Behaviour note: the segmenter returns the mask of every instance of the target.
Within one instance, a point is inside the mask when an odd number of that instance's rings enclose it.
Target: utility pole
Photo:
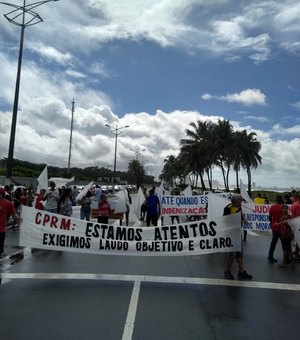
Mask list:
[[[116,178],[116,167],[117,149],[117,145],[118,137],[123,131],[125,129],[129,127],[129,125],[124,126],[120,127],[117,126],[113,127],[107,124],[105,124],[105,126],[111,129],[111,134],[112,132],[115,136],[115,144],[114,157],[114,161],[113,178],[113,193],[115,192]]]
[[[31,26],[32,26],[44,21],[38,13],[32,10],[37,7],[45,4],[49,2],[54,2],[60,0],[52,0],[38,1],[30,4],[26,4],[26,0],[23,0],[23,5],[18,5],[1,1],[0,4],[12,7],[14,9],[4,15],[5,18],[11,23],[20,27],[21,27],[17,71],[13,108],[11,129],[9,146],[7,162],[6,167],[6,184],[10,184],[12,175],[14,150],[16,129],[18,109],[21,74],[23,51],[25,28]]]
[[[74,113],[74,108],[75,102],[73,97],[72,106],[71,122],[70,137],[69,151],[68,168],[68,174],[70,174],[70,166],[71,156],[72,140],[73,127]]]

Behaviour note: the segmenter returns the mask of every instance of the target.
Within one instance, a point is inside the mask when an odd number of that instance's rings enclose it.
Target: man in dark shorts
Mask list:
[[[239,271],[238,272],[238,279],[243,280],[252,280],[252,275],[249,274],[244,270],[243,265],[243,256],[242,241],[241,244],[241,251],[231,252],[228,253],[228,255],[225,269],[224,276],[225,278],[230,280],[234,280],[234,276],[231,272],[231,268],[234,261],[234,259],[236,259]],[[227,205],[224,209],[224,211],[223,216],[228,215],[236,213],[240,213],[241,215],[241,203],[243,199],[241,195],[233,195],[231,198],[231,203]]]

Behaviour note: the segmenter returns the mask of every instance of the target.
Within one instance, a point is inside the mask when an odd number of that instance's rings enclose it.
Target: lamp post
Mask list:
[[[35,2],[30,4],[26,4],[26,0],[23,0],[23,6],[18,5],[5,2],[0,2],[0,4],[6,5],[15,9],[3,15],[11,23],[21,27],[20,40],[18,61],[14,100],[13,108],[11,129],[9,146],[8,157],[6,167],[6,182],[10,183],[12,175],[14,146],[17,118],[19,95],[21,72],[23,49],[24,38],[25,28],[39,23],[44,21],[39,14],[33,11],[33,9],[48,2],[60,1],[58,0],[48,0]]]
[[[129,150],[135,153],[136,157],[136,160],[139,161],[139,156],[141,153],[142,152],[146,150],[145,148],[143,149],[137,149],[135,150],[130,148]]]
[[[115,136],[115,143],[114,160],[113,178],[113,192],[115,191],[116,173],[116,165],[117,147],[117,143],[118,137],[123,131],[125,129],[129,127],[129,125],[121,127],[116,126],[115,128],[110,126],[111,125],[106,124],[104,125],[112,130],[110,132],[114,134]]]

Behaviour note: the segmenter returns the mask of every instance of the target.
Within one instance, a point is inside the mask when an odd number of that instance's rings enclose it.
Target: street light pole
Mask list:
[[[142,152],[146,150],[145,148],[143,149],[138,149],[134,150],[130,148],[131,151],[135,153],[136,157],[136,160],[139,161],[139,156],[141,153]]]
[[[114,160],[113,178],[113,192],[115,191],[116,173],[116,164],[117,148],[117,144],[118,136],[122,133],[124,129],[130,127],[127,125],[128,126],[118,127],[117,124],[115,128],[114,128],[107,124],[104,125],[112,130],[110,132],[114,134],[115,136],[115,143]]]
[[[29,4],[26,5],[26,0],[23,0],[23,6],[21,6],[5,2],[0,2],[0,4],[6,5],[14,8],[13,10],[3,15],[9,22],[21,27],[20,40],[18,61],[14,100],[13,108],[11,129],[8,156],[6,167],[6,181],[8,185],[11,181],[13,164],[13,159],[15,139],[16,128],[18,108],[21,71],[23,51],[25,28],[29,26],[32,26],[41,22],[43,22],[43,20],[38,13],[31,10],[36,7],[37,7],[49,2],[60,1],[58,0],[50,0],[40,1]],[[26,20],[26,14],[30,17]]]

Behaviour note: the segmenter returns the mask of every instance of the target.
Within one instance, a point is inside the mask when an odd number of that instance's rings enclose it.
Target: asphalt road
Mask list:
[[[223,280],[223,274],[226,255],[217,253],[208,255],[179,257],[104,256],[51,251],[24,249],[18,247],[18,233],[9,230],[7,234],[6,247],[7,257],[0,262],[0,270],[2,277],[0,288],[0,340],[55,339],[104,339],[171,340],[196,339],[213,340],[268,339],[273,340],[286,338],[290,340],[299,339],[300,327],[298,323],[300,294],[300,263],[294,268],[279,268],[277,264],[268,263],[266,259],[270,242],[270,235],[249,233],[248,238],[244,245],[244,257],[245,269],[253,275],[253,281]],[[278,243],[275,255],[280,259],[282,254],[281,245]],[[233,273],[237,274],[237,268],[233,267]]]

